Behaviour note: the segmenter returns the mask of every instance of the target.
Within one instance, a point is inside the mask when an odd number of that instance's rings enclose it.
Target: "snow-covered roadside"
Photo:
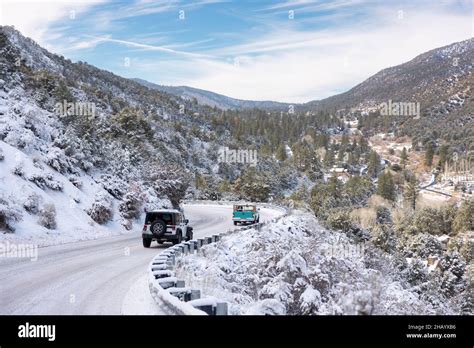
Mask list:
[[[167,314],[163,312],[152,297],[149,290],[148,276],[145,274],[138,278],[136,282],[132,285],[127,293],[124,298],[121,311],[121,314],[126,315],[163,315]]]
[[[154,261],[159,262],[169,261],[169,257],[174,258],[176,254],[181,255],[179,245],[175,245],[164,252],[160,252],[150,264],[149,269],[148,290],[141,279],[131,287],[129,292],[125,298],[121,313],[126,314],[136,314],[145,313],[175,315],[202,315],[205,314],[189,303],[182,302],[163,288],[155,278],[155,271],[162,272],[154,269],[156,267]],[[232,205],[227,202],[204,202],[196,201],[193,203],[188,202],[184,204],[186,214],[190,213],[190,221],[199,225],[200,229],[195,231],[195,239],[202,237],[217,236],[221,237],[239,229],[234,226],[230,218],[232,215]],[[287,212],[286,208],[277,207],[266,204],[260,204],[260,216],[261,224],[268,222],[281,217]],[[206,296],[206,298],[196,299],[192,301],[194,305],[206,303],[207,304],[213,303],[213,306],[217,306],[217,298]],[[142,307],[150,306],[150,297],[155,301],[156,309],[147,309]],[[174,277],[173,266],[165,272],[171,272],[166,274],[167,277]],[[205,215],[209,213],[212,206],[212,213],[210,217]]]
[[[20,218],[14,225],[15,229],[13,233],[0,233],[0,242],[6,242],[18,244],[33,244],[41,247],[68,243],[130,233],[137,233],[141,230],[143,218],[136,222],[131,230],[126,230],[121,224],[117,201],[105,191],[101,185],[95,182],[91,176],[84,174],[78,177],[82,184],[79,189],[69,179],[41,161],[37,160],[41,156],[35,157],[34,153],[27,154],[0,140],[0,148],[3,158],[0,162],[0,199],[4,199],[10,210],[16,211]],[[86,212],[93,202],[98,192],[113,200],[113,219],[104,225],[96,224]],[[48,204],[54,204],[56,211],[56,228],[49,229],[39,224],[39,210]],[[47,183],[42,189],[30,179],[34,177],[44,179]],[[30,206],[30,212],[24,207]],[[14,174],[15,170],[19,174]]]
[[[445,307],[435,309],[431,304],[423,300],[397,276],[397,271],[388,258],[377,260],[371,246],[354,244],[346,235],[322,228],[310,213],[297,212],[292,215],[277,222],[268,224],[260,230],[251,229],[224,236],[220,242],[203,247],[202,252],[179,259],[175,269],[176,276],[185,280],[187,285],[201,289],[204,295],[214,297],[230,302],[229,314],[413,314],[453,314]],[[375,267],[368,266],[378,262],[386,265]]]

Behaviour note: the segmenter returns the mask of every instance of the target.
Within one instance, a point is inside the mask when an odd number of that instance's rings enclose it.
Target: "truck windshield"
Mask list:
[[[248,211],[255,211],[255,207],[253,206],[236,206],[234,210],[237,211],[241,212]]]

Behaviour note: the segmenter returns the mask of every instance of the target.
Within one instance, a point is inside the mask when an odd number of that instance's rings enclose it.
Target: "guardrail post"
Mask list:
[[[214,309],[212,305],[207,305],[203,306],[200,306],[194,307],[208,314],[209,315],[213,315],[214,313]]]
[[[200,299],[201,297],[201,291],[198,289],[191,289],[190,300]]]
[[[191,244],[190,242],[185,242],[183,243],[185,247],[185,251],[186,255],[188,253],[192,253]]]
[[[190,249],[191,253],[192,253],[196,252],[194,251],[197,250],[196,245],[197,247],[197,242],[193,240],[191,241],[189,241]]]
[[[207,240],[207,244],[211,244],[213,242],[212,237],[207,237],[206,240]]]
[[[166,270],[168,269],[168,265],[164,264],[155,264],[157,265],[152,265],[151,267],[151,271],[162,270]]]
[[[159,279],[173,276],[173,273],[171,271],[165,270],[161,270],[159,271],[154,273],[153,275],[155,279]]]
[[[228,315],[228,306],[227,302],[220,302],[216,304],[215,315]]]
[[[176,283],[176,288],[184,288],[185,286],[185,281],[183,280],[177,280]]]
[[[199,239],[197,240],[199,248],[201,248],[205,243],[204,239]]]

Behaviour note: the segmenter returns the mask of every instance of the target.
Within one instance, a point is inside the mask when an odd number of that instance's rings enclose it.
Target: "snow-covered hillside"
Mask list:
[[[174,127],[174,123],[169,120],[173,115],[178,115],[178,105],[170,98],[158,92],[151,92],[135,83],[83,63],[76,64],[48,52],[10,27],[0,27],[0,220],[1,240],[28,241],[37,244],[46,245],[127,232],[141,227],[143,209],[171,207],[170,195],[179,188],[186,170],[170,169],[170,159],[178,166],[196,151],[202,153],[205,143],[194,137],[184,138]],[[93,113],[58,113],[57,105],[66,103],[94,105]],[[211,167],[206,155],[192,166]],[[181,114],[182,121],[190,117]],[[191,122],[183,130],[192,126]]]
[[[456,304],[445,302],[440,294],[431,293],[426,289],[420,295],[420,287],[413,287],[408,283],[409,274],[417,271],[404,260],[382,252],[369,243],[358,244],[342,233],[327,230],[320,226],[312,214],[299,212],[276,223],[265,226],[260,230],[250,229],[224,237],[220,242],[203,247],[202,252],[180,259],[175,270],[178,277],[184,279],[187,285],[202,289],[203,293],[229,302],[231,314],[392,314],[453,314],[457,312]]]
[[[98,183],[94,181],[92,177],[84,174],[68,178],[55,170],[45,163],[40,153],[25,153],[11,146],[0,140],[0,151],[2,159],[0,163],[0,214],[4,214],[11,233],[5,233],[0,240],[22,243],[33,243],[39,245],[50,245],[82,240],[93,239],[104,236],[139,231],[142,226],[140,220],[134,220],[135,224],[133,229],[129,230],[125,229],[119,208],[120,202],[116,200]],[[106,201],[112,202],[111,206],[113,218],[104,225],[97,224],[87,213],[88,209],[94,204],[97,196]],[[169,200],[155,201],[157,207],[170,205]]]
[[[0,211],[0,230],[9,234],[6,238],[40,238],[52,242],[93,237],[107,233],[121,233],[130,230],[145,208],[177,206],[184,197],[219,199],[219,186],[240,176],[244,167],[241,163],[219,163],[219,149],[225,146],[238,147],[237,142],[225,128],[217,130],[211,119],[222,111],[143,86],[135,81],[120,77],[82,62],[76,63],[47,51],[11,27],[0,27],[0,143],[5,159],[1,162]],[[258,168],[275,173],[282,164],[270,158],[259,158]],[[282,191],[280,186],[289,184],[277,182],[270,187],[275,194]],[[50,222],[37,223],[39,214],[48,214]],[[25,199],[32,200],[36,206],[31,209],[25,206]],[[294,178],[297,172],[286,171],[284,175]],[[56,210],[57,221],[51,221]],[[67,223],[77,221],[72,228]],[[52,237],[57,234],[65,238]]]

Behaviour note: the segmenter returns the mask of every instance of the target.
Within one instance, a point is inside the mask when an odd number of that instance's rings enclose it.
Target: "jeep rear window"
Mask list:
[[[243,211],[254,211],[255,209],[255,207],[253,206],[236,206],[234,209],[234,211],[242,212]]]
[[[154,221],[159,219],[164,221],[167,225],[172,225],[173,223],[173,215],[170,213],[148,213],[146,216],[145,224],[150,224]]]

